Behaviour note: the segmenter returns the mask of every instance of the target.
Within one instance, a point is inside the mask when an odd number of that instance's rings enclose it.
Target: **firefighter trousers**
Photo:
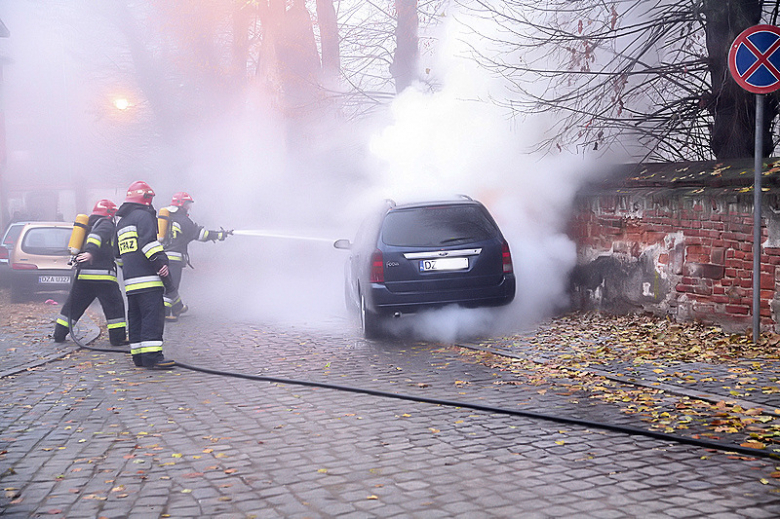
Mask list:
[[[162,352],[165,317],[165,306],[163,300],[164,289],[160,287],[127,294],[128,308],[128,333],[133,361],[136,366],[143,367],[150,367],[165,359]]]
[[[75,325],[93,301],[97,298],[101,305],[108,325],[110,343],[115,346],[124,345],[126,338],[126,326],[124,301],[118,283],[114,281],[103,281],[81,280],[77,279],[74,283],[71,291],[56,321],[54,333],[54,341],[63,342],[69,331],[69,321]]]
[[[184,307],[178,289],[180,285],[183,270],[183,266],[180,261],[173,261],[169,263],[169,276],[172,282],[167,285],[164,298],[166,314],[168,316],[178,316]]]

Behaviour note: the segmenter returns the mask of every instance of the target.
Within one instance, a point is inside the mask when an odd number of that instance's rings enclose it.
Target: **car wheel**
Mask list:
[[[380,336],[381,326],[381,320],[378,315],[369,311],[366,307],[365,297],[361,293],[360,300],[360,314],[362,330],[365,338],[372,339]]]

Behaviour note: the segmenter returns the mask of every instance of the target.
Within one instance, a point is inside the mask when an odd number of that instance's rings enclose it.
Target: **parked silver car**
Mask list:
[[[15,222],[8,225],[0,242],[0,286],[8,286],[9,281],[10,259],[10,255],[16,241],[22,229],[26,222]]]
[[[71,256],[68,246],[73,227],[73,223],[59,222],[28,222],[23,225],[11,251],[9,277],[12,302],[18,302],[28,299],[35,293],[44,292],[67,291],[70,287],[73,270],[70,264]]]

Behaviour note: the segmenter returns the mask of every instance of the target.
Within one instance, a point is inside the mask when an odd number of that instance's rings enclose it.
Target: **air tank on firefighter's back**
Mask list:
[[[71,255],[75,255],[79,253],[83,246],[86,235],[87,227],[89,219],[89,216],[85,214],[78,214],[75,219],[73,228],[68,245],[68,249]]]
[[[170,219],[170,211],[166,208],[161,208],[158,212],[158,230],[157,237],[159,241],[163,240],[167,233],[168,228]]]

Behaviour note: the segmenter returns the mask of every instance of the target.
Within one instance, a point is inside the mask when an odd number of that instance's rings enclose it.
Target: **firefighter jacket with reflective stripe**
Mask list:
[[[92,253],[92,261],[82,265],[78,272],[78,279],[92,281],[106,281],[117,282],[115,257],[114,252],[116,227],[112,219],[99,215],[91,215],[88,222],[86,239],[81,251]]]
[[[164,241],[165,250],[171,264],[183,267],[188,263],[188,244],[192,241],[212,241],[225,239],[224,231],[210,231],[192,221],[188,215],[182,208],[175,206],[171,206],[167,208],[170,212],[168,233]]]
[[[168,264],[168,259],[161,244],[157,238],[157,222],[155,209],[150,206],[126,202],[119,209],[117,213],[118,220],[117,227],[117,245],[122,265],[126,295],[150,290],[164,288],[163,281],[157,273],[163,266]]]

